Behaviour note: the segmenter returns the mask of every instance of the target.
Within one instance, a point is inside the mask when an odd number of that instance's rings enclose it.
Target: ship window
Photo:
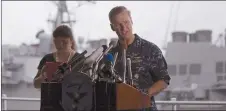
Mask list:
[[[217,76],[217,81],[222,81],[223,80],[223,76]]]
[[[216,73],[219,73],[217,74],[222,73],[223,73],[223,68],[224,70],[223,63],[224,62],[217,62],[216,65]]]
[[[170,75],[176,75],[176,71],[177,73],[176,69],[176,65],[168,65],[168,71]]]
[[[200,74],[201,72],[201,64],[191,64],[189,70],[190,74],[194,74],[192,75],[196,74]]]
[[[181,75],[185,75],[187,72],[187,65],[183,64],[184,65],[179,65],[179,74]]]

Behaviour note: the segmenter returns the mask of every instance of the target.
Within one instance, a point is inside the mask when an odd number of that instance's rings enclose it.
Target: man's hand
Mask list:
[[[155,83],[154,83],[152,87],[148,89],[148,94],[150,97],[154,96],[166,88],[167,88],[168,84],[166,84],[164,80],[160,80],[158,81]]]

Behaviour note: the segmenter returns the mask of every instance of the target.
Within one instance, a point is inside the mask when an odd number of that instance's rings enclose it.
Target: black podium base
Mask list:
[[[90,78],[83,74],[79,73],[73,73],[65,76],[62,82],[63,83],[42,83],[41,88],[41,106],[40,111],[91,111],[91,110],[93,106],[92,104],[93,100],[93,83],[92,83]]]
[[[111,83],[103,81],[97,81],[94,86],[93,91],[94,89],[93,93],[94,97],[93,95],[93,107],[92,111],[116,111],[116,98],[115,100],[116,96],[116,85],[115,83]]]
[[[61,89],[61,83],[42,83],[41,86],[41,102],[40,111],[64,111],[64,110],[61,104],[62,97],[61,94],[62,94]]]

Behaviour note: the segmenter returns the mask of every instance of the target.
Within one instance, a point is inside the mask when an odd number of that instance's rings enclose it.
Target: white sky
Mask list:
[[[90,4],[85,5],[75,10],[76,2],[72,1],[68,2],[69,9],[71,12],[76,13],[76,20],[78,20],[74,27],[75,35],[78,36],[83,36],[89,39],[94,39],[111,37],[116,36],[111,30],[109,26],[108,13],[113,6],[119,5],[123,5],[130,9],[132,14],[134,25],[134,31],[144,38],[155,43],[156,44],[161,47],[163,43],[165,37],[167,22],[169,17],[171,4],[174,4],[173,13],[170,24],[170,29],[168,35],[168,40],[170,40],[173,29],[176,19],[176,7],[177,1],[122,1],[98,1],[96,5]],[[47,20],[50,14],[50,13],[55,14],[56,12],[56,8],[54,4],[50,2],[44,1],[2,1],[2,44],[12,44],[19,45],[24,42],[29,44],[32,43],[36,43],[39,41],[35,38],[35,34],[41,29],[48,31],[49,27]],[[214,40],[217,38],[218,34],[223,32],[226,27],[226,1],[181,1],[177,20],[176,30],[191,32],[193,32],[198,29],[212,29],[213,31]]]

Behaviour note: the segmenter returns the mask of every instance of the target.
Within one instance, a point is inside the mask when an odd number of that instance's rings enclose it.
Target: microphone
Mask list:
[[[96,50],[92,52],[93,53],[89,55],[84,62],[84,64],[93,64],[96,60],[107,48],[107,46],[105,45],[103,45],[97,49]]]
[[[81,54],[77,53],[75,53],[73,57],[70,59],[68,63],[62,63],[59,67],[58,65],[58,69],[60,72],[58,73],[60,73],[64,74],[62,73],[67,72],[65,71],[69,69],[69,68],[77,63],[77,61],[81,60],[81,58],[88,52],[86,51],[82,52]]]
[[[123,49],[122,52],[122,60],[123,74],[123,83],[126,83],[126,49]]]
[[[75,54],[72,58],[67,64],[63,63],[62,65],[58,67],[57,71],[52,75],[52,80],[51,80],[52,82],[57,81],[61,81],[64,75],[64,72],[67,72],[67,70],[71,70],[78,66],[79,65],[83,62],[84,62],[84,58],[83,60],[84,55],[88,52],[86,50],[80,54]]]
[[[93,65],[96,59],[101,55],[102,55],[102,54],[107,48],[107,46],[105,45],[103,45],[97,49],[96,50],[92,52],[93,53],[89,55],[84,62],[84,64],[86,67],[87,68],[83,69],[83,71],[87,71],[88,69],[89,76],[92,76],[92,71]]]
[[[116,61],[118,57],[118,53],[117,51],[114,55],[114,56],[113,69],[115,67]]]
[[[109,43],[109,47],[105,50],[104,54],[106,55],[111,49],[117,46],[118,42],[118,40],[113,40]]]
[[[103,52],[96,60],[96,62],[95,60],[96,64],[100,62],[100,61],[103,57],[105,55],[113,48],[117,46],[118,40],[113,40],[109,43],[109,47],[104,51]]]
[[[130,83],[129,83],[132,87],[133,85],[133,81],[132,74],[131,63],[131,59],[129,58],[127,58],[127,66],[128,72]]]
[[[114,60],[114,58],[112,54],[110,53],[109,53],[105,56],[106,58],[106,60],[112,64],[113,64]]]

